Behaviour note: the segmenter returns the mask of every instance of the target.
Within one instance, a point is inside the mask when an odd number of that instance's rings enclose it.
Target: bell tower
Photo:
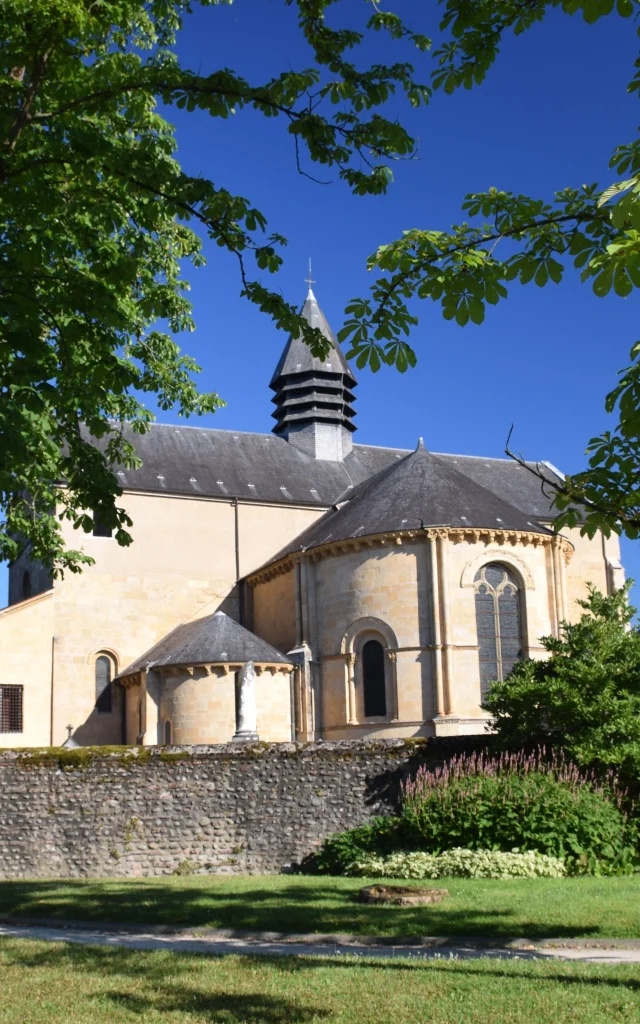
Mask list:
[[[309,348],[299,336],[289,338],[270,383],[276,408],[272,415],[276,421],[272,431],[319,460],[341,461],[352,451],[352,434],[357,429],[353,421],[355,414],[353,389],[357,382],[319,305],[311,288],[311,274],[309,274],[307,295],[301,313],[311,327],[317,328],[332,345],[325,361],[313,356]]]

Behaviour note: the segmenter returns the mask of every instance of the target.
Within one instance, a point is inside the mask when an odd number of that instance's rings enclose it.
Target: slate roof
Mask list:
[[[285,555],[335,541],[415,528],[442,526],[513,530],[545,534],[551,532],[519,509],[461,472],[445,459],[428,452],[421,440],[416,450],[356,487],[349,495],[299,536],[270,561],[277,562]]]
[[[154,423],[146,435],[129,434],[143,463],[140,469],[130,471],[116,467],[119,482],[125,490],[159,492],[307,505],[327,508],[353,487],[409,455],[410,450],[354,444],[353,450],[342,463],[318,460],[276,435]],[[453,466],[460,473],[503,498],[529,516],[552,518],[550,502],[542,493],[540,481],[512,460],[435,453],[444,462]]]
[[[144,669],[168,666],[190,666],[204,664],[244,663],[249,662],[291,664],[284,655],[221,611],[211,615],[179,625],[119,674],[116,678],[122,678]]]
[[[275,394],[272,400],[277,407],[272,415],[276,422],[273,433],[287,437],[290,429],[300,429],[310,424],[321,423],[339,424],[350,432],[355,431],[352,389],[356,381],[333,333],[310,287],[301,311],[302,315],[312,327],[319,329],[332,345],[325,361],[313,356],[309,348],[298,335],[289,338],[270,383]]]
[[[333,349],[324,361],[313,356],[309,348],[300,337],[291,336],[284,349],[270,382],[270,387],[275,390],[281,377],[293,374],[319,372],[320,377],[328,372],[344,374],[351,384],[356,385],[355,378],[321,309],[311,288],[310,287],[301,311],[302,315],[312,327],[319,329],[325,338],[331,342]]]

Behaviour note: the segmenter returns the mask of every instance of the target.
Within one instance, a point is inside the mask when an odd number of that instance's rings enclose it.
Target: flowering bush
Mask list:
[[[455,848],[508,851],[517,848],[542,853],[568,862],[573,870],[608,871],[631,861],[637,841],[637,828],[624,811],[625,793],[618,788],[612,775],[602,782],[559,756],[546,758],[542,749],[533,755],[507,754],[494,758],[476,754],[456,758],[434,771],[421,766],[414,780],[405,783],[403,795],[402,830],[407,840],[403,845],[434,853]]]
[[[543,749],[532,755],[511,754],[493,758],[483,755],[460,756],[437,770],[419,769],[414,780],[406,782],[403,788],[403,807],[400,817],[375,818],[365,825],[327,838],[307,869],[329,874],[347,874],[353,865],[380,863],[390,856],[424,858],[415,864],[431,866],[436,856],[477,850],[483,857],[494,857],[492,850],[509,857],[521,852],[544,855],[565,866],[568,873],[615,874],[632,872],[638,863],[638,825],[625,790],[621,790],[612,774],[602,781],[560,757],[547,757]],[[388,875],[389,860],[381,873]],[[406,877],[438,877],[427,874]]]
[[[562,877],[567,873],[565,865],[561,859],[534,851],[521,852],[517,850],[509,852],[456,848],[437,855],[419,851],[395,853],[387,857],[365,856],[348,866],[346,873],[353,876],[394,878],[401,879],[435,879],[443,877],[492,878],[505,879],[509,878]]]

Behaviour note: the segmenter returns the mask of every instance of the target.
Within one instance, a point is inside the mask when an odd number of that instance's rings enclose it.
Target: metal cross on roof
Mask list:
[[[309,263],[308,278],[304,279],[306,283],[308,283],[310,289],[312,284],[317,282],[312,278],[312,262],[310,257],[309,259]]]

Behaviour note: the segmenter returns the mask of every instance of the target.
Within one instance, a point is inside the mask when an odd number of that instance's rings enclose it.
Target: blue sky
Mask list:
[[[509,38],[483,86],[448,97],[438,93],[428,108],[413,112],[399,96],[389,104],[387,114],[399,116],[420,142],[419,159],[395,166],[395,181],[385,197],[357,198],[338,180],[324,187],[299,175],[285,122],[244,111],[225,122],[172,109],[167,114],[176,125],[180,159],[189,172],[202,174],[248,198],[266,214],[270,228],[289,237],[285,267],[276,278],[264,277],[294,302],[303,302],[308,256],[313,258],[314,291],[335,332],[341,327],[345,303],[367,290],[366,256],[410,227],[445,228],[460,219],[463,195],[495,186],[547,198],[564,186],[612,179],[607,163],[614,145],[632,140],[637,122],[637,101],[625,93],[638,46],[632,22],[610,17],[591,27],[556,11],[520,38]],[[419,365],[403,376],[390,369],[358,372],[356,441],[412,448],[420,435],[432,450],[501,457],[510,424],[514,424],[513,443],[530,459],[547,459],[567,472],[585,466],[584,449],[590,437],[611,425],[602,404],[637,337],[639,297],[598,299],[571,272],[561,286],[512,288],[508,300],[489,310],[484,325],[460,327],[444,321],[437,305],[418,303],[420,321],[411,338]],[[201,389],[216,389],[229,404],[206,423],[226,429],[261,431],[271,430],[269,379],[286,338],[242,298],[235,260],[205,241],[206,267],[189,271],[197,331],[184,338],[184,348],[202,364]],[[178,50],[183,63],[203,73],[227,65],[257,83],[287,67],[302,68],[309,59],[296,27],[295,10],[280,0],[237,0],[231,7],[196,9],[181,33]],[[419,30],[431,34],[441,9],[430,0],[402,0],[393,6]],[[360,59],[397,59],[394,47],[379,36]],[[638,545],[625,541],[623,558],[629,574],[640,578]],[[342,18],[359,18],[366,9],[360,0],[343,0]],[[431,62],[414,52],[417,76],[427,80]]]

